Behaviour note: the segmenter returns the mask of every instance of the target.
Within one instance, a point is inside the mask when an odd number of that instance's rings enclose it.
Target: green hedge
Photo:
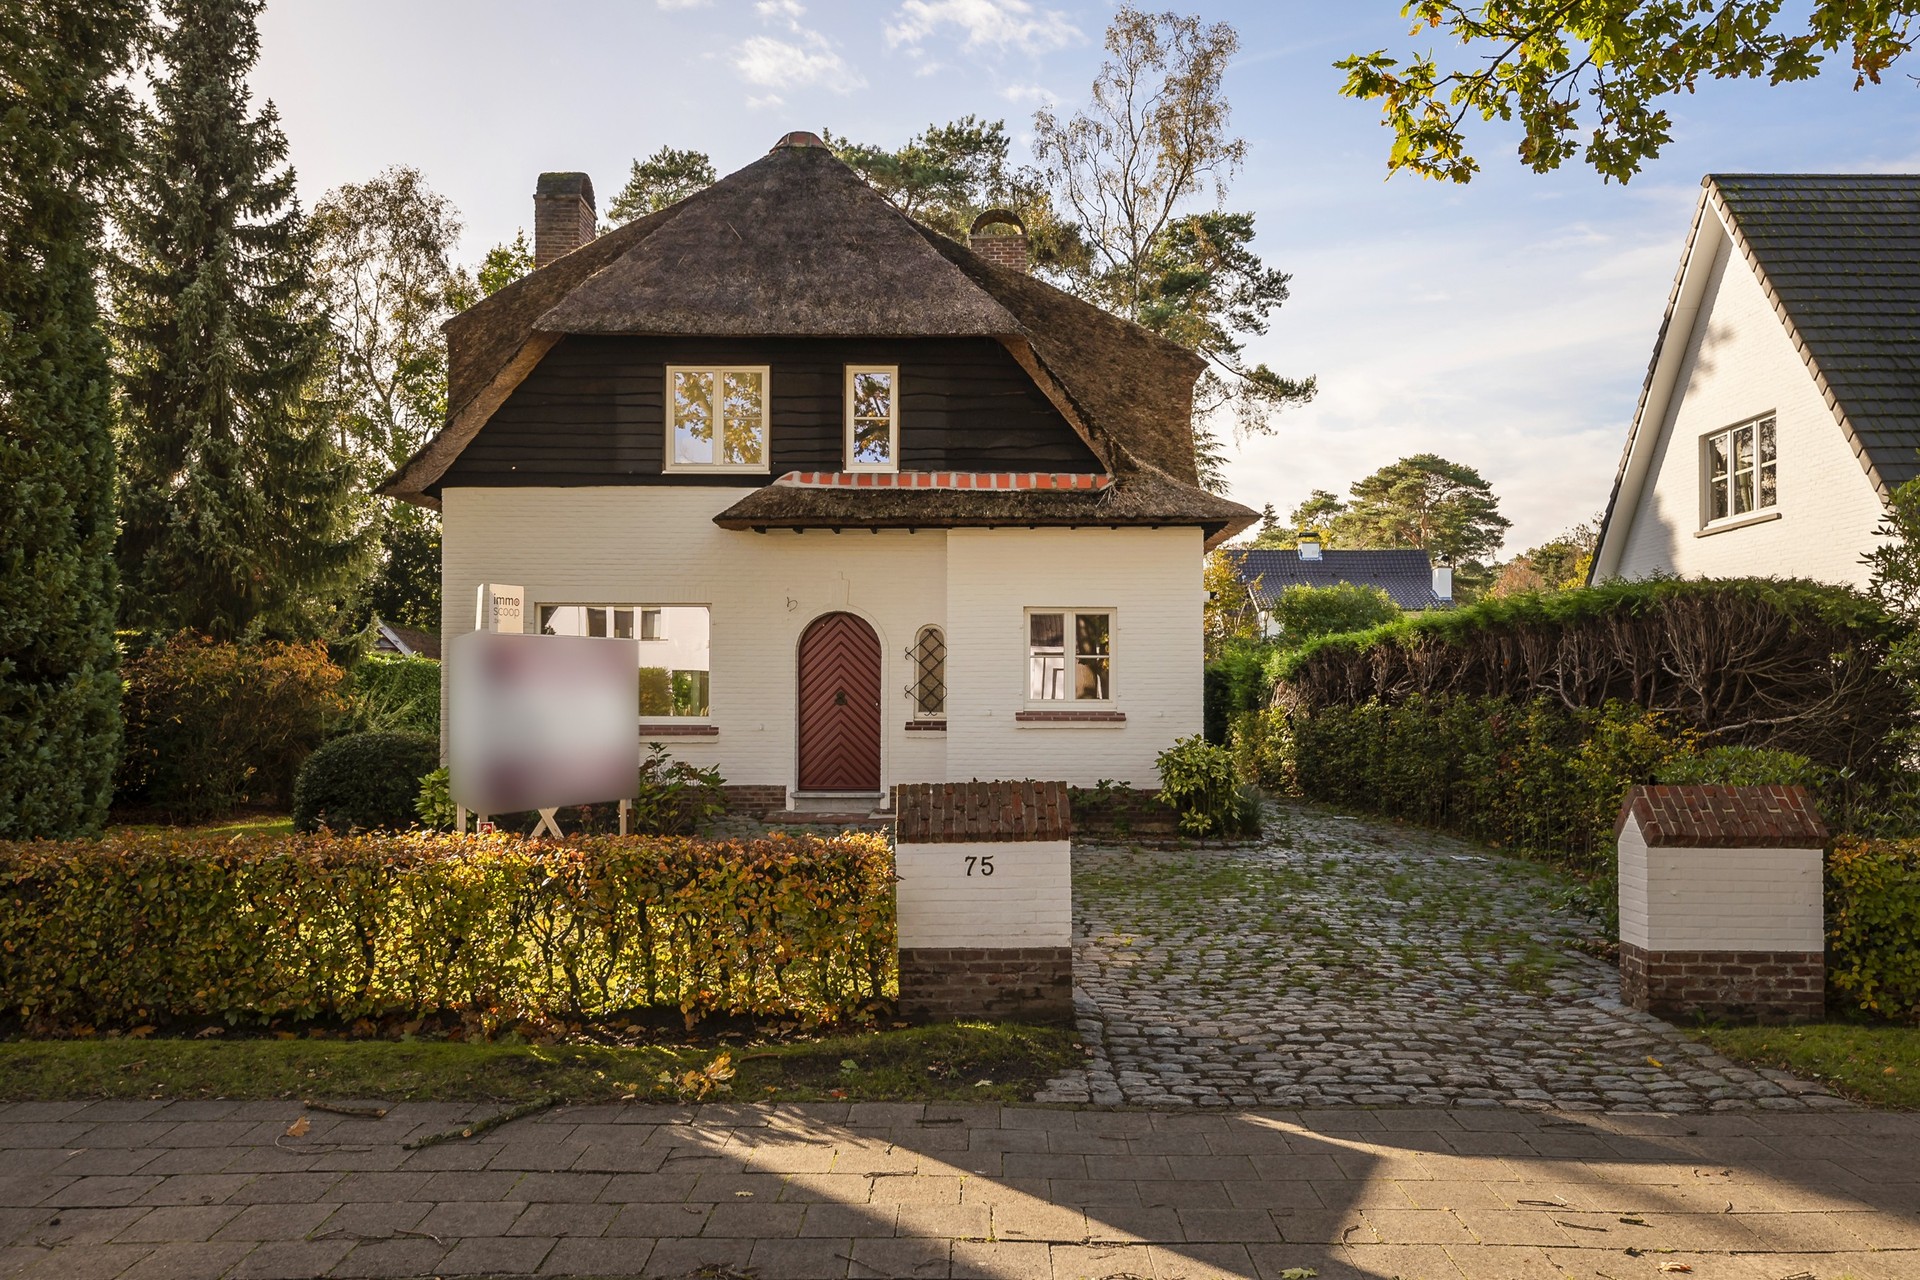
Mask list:
[[[729,844],[660,838],[586,838],[561,844],[412,834],[386,837],[212,838],[168,835],[0,845],[0,1016],[20,1016],[36,1031],[217,1017],[228,1022],[462,1012],[497,1025],[522,1017],[603,1018],[649,1007],[675,1007],[688,1017],[732,1013],[833,1020],[859,1012],[884,995],[893,972],[892,858],[881,837],[779,838]]]
[[[1790,751],[1859,780],[1871,780],[1895,767],[1900,732],[1915,723],[1912,692],[1880,665],[1899,629],[1875,603],[1849,590],[1794,579],[1694,580],[1655,579],[1567,592],[1499,597],[1456,610],[1422,614],[1363,633],[1328,637],[1303,646],[1280,663],[1283,701],[1311,717],[1324,708],[1401,703],[1411,698],[1495,697],[1522,704],[1543,697],[1572,708],[1599,709],[1616,702],[1647,708],[1715,745],[1742,745]]]
[[[1374,701],[1358,707],[1330,707],[1292,718],[1294,773],[1298,789],[1308,798],[1449,830],[1495,845],[1550,854],[1594,874],[1611,873],[1612,826],[1627,787],[1652,780],[1666,762],[1691,750],[1691,736],[1660,714],[1615,701],[1597,709],[1569,708],[1542,699],[1520,704],[1497,698],[1430,698],[1416,694],[1395,706]]]
[[[1920,840],[1871,841],[1843,836],[1828,856],[1826,872],[1826,913],[1829,986],[1870,1012],[1911,1022],[1920,1012]]]
[[[346,723],[350,731],[414,733],[438,739],[440,732],[441,663],[426,657],[376,654],[364,658],[352,668],[346,690],[351,706]]]
[[[332,739],[315,750],[301,767],[292,796],[292,819],[296,829],[309,834],[324,826],[341,835],[360,830],[403,830],[416,825],[417,801],[424,777],[439,767],[439,745],[436,738],[410,733],[360,733]]]

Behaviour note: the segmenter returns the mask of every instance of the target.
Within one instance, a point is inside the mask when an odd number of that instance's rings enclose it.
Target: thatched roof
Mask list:
[[[756,490],[714,517],[715,524],[732,530],[794,529],[1201,526],[1209,548],[1245,530],[1258,520],[1258,514],[1241,505],[1172,478],[1151,467],[1137,467],[1102,489],[971,489],[797,484],[789,476]]]
[[[1122,476],[1142,465],[1189,489],[1197,482],[1190,418],[1192,385],[1205,366],[1200,356],[1025,274],[1000,268],[899,213],[811,135],[788,135],[770,154],[667,209],[616,229],[520,280],[449,321],[449,415],[446,427],[388,481],[382,492],[431,506],[426,493],[557,339],[565,334],[733,336],[989,336],[1002,341],[1112,474]]]

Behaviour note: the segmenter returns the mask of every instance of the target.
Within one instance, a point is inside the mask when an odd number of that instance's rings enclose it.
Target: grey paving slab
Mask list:
[[[1497,1110],[1514,1105],[1577,1112],[1817,1112],[1846,1106],[1819,1083],[1737,1065],[1660,1020],[1620,1005],[1616,973],[1576,948],[1593,928],[1557,905],[1567,886],[1545,868],[1431,833],[1295,805],[1270,810],[1267,836],[1252,846],[1185,850],[1077,843],[1073,853],[1077,1022],[1089,1063],[1050,1082],[1040,1101],[1173,1107],[1405,1107]],[[1451,1132],[1452,1121],[1419,1120],[1430,1133]]]

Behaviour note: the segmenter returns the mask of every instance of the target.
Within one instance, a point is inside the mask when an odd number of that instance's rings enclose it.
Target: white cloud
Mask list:
[[[656,4],[659,9],[665,11],[678,11],[709,7],[713,0],[656,0]]]
[[[1004,87],[1000,92],[1000,96],[1008,102],[1017,104],[1038,103],[1050,103],[1054,101],[1054,95],[1043,86],[1027,84],[1014,84]]]
[[[1080,40],[1083,35],[1062,10],[1037,11],[1025,0],[905,0],[885,34],[890,46],[917,45],[940,29],[950,27],[965,34],[963,48],[1022,46],[1033,53],[1059,48]]]
[[[755,6],[755,11],[764,20],[784,19],[791,30],[801,30],[798,20],[806,13],[805,7],[796,0],[760,0]]]
[[[751,109],[762,109],[783,106],[785,100],[776,94],[767,94],[760,96],[750,96],[746,101],[746,105]]]
[[[797,43],[766,36],[755,36],[743,42],[733,60],[735,67],[749,83],[777,90],[819,85],[843,94],[864,86],[865,80],[850,68],[824,37],[814,31],[796,31]]]

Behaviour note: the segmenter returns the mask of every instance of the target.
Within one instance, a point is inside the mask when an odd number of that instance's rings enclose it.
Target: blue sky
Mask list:
[[[1394,0],[1322,0],[1318,3],[1210,3],[1177,7],[1235,25],[1242,45],[1225,84],[1249,156],[1225,203],[1256,214],[1261,254],[1293,276],[1292,299],[1249,351],[1286,375],[1318,375],[1320,398],[1234,450],[1232,497],[1287,512],[1314,487],[1337,490],[1396,457],[1430,450],[1481,469],[1513,522],[1508,552],[1539,542],[1603,506],[1704,172],[1910,170],[1920,167],[1920,89],[1903,74],[1857,95],[1843,69],[1804,86],[1712,85],[1675,105],[1675,143],[1631,185],[1604,184],[1581,169],[1536,176],[1512,160],[1513,132],[1484,126],[1473,134],[1484,173],[1467,188],[1385,175],[1386,135],[1372,106],[1339,98],[1333,60],[1357,50],[1414,48]],[[701,0],[269,0],[254,89],[280,107],[305,200],[394,164],[413,164],[463,212],[469,261],[529,223],[534,176],[544,169],[590,172],[605,205],[634,159],[665,144],[706,150],[723,173],[753,161],[785,130],[822,128],[876,144],[897,144],[928,124],[970,113],[1006,120],[1024,159],[1034,106],[1049,100],[1068,110],[1085,99],[1112,6],[1039,0],[886,0],[882,3]]]

